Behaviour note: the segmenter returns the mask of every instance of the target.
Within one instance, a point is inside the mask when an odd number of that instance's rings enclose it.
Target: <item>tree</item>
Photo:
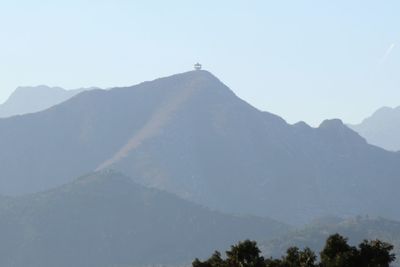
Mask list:
[[[305,248],[302,252],[299,248],[295,247],[290,247],[287,251],[285,256],[282,259],[282,266],[287,267],[315,267],[316,257],[315,253],[308,248]]]
[[[320,254],[321,260],[321,265],[324,267],[353,267],[358,266],[359,253],[356,248],[351,246],[347,244],[347,239],[338,234],[334,234],[327,239],[326,243],[324,248]]]
[[[222,258],[220,253],[217,251],[207,260],[203,262],[196,258],[192,265],[194,267],[388,267],[395,259],[395,255],[391,253],[393,246],[387,243],[377,240],[363,242],[357,247],[350,246],[347,239],[338,234],[329,237],[326,241],[325,248],[320,252],[321,261],[318,265],[316,255],[311,249],[307,248],[301,250],[297,247],[290,247],[281,259],[275,259],[271,258],[265,259],[261,256],[261,252],[255,241],[247,240],[232,246],[230,250],[226,252],[226,259]]]
[[[283,264],[288,267],[295,267],[300,266],[300,252],[299,248],[295,247],[291,247],[287,249],[286,255],[283,259]]]
[[[361,266],[370,267],[388,267],[390,263],[392,263],[396,259],[395,255],[391,253],[394,247],[390,244],[377,240],[370,241],[364,240],[359,246],[360,262]]]
[[[221,253],[217,251],[214,252],[214,253],[207,261],[203,262],[196,258],[192,264],[193,267],[223,267],[227,264],[225,262],[221,257]]]
[[[279,259],[274,259],[270,258],[265,260],[265,267],[283,267],[284,265],[284,263]]]
[[[258,247],[255,241],[246,240],[231,247],[231,250],[226,252],[227,258],[227,262],[230,267],[264,267],[264,258],[260,254],[261,252]]]
[[[193,267],[265,267],[264,258],[260,254],[261,252],[258,247],[255,241],[246,240],[242,242],[240,242],[236,245],[231,246],[230,250],[226,252],[227,257],[224,261],[221,257],[221,254],[217,251],[207,260],[203,262],[198,259],[195,259],[192,264]]]
[[[300,266],[303,267],[312,267],[316,266],[316,262],[317,258],[316,254],[309,248],[305,248],[300,254]]]

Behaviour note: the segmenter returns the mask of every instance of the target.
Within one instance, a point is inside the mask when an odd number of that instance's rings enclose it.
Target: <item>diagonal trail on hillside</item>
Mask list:
[[[125,145],[124,145],[109,159],[100,164],[96,169],[96,171],[102,170],[107,168],[118,162],[128,156],[130,152],[134,150],[138,147],[145,141],[155,136],[160,133],[161,129],[168,123],[172,115],[190,98],[197,88],[196,83],[199,81],[193,80],[186,86],[183,86],[183,89],[179,91],[171,97],[159,108],[153,113],[151,117],[143,126],[143,127],[132,136]]]

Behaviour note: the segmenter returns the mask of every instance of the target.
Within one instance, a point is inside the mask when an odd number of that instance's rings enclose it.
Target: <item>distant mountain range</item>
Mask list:
[[[355,125],[349,125],[349,127],[358,132],[362,136],[367,139],[369,143],[383,148],[388,150],[395,151],[400,151],[400,107],[394,108],[385,107],[378,110],[370,117],[365,119],[362,123]]]
[[[379,218],[360,217],[350,218],[352,219],[330,218],[326,218],[318,220],[308,225],[302,229],[289,232],[281,237],[261,244],[261,248],[267,257],[279,257],[285,254],[287,248],[291,246],[296,246],[302,248],[308,247],[315,251],[321,251],[325,243],[326,238],[330,235],[337,233],[349,238],[349,243],[353,245],[361,243],[364,239],[373,240],[377,239],[394,244],[394,251],[397,257],[400,255],[400,222]],[[396,266],[399,266],[400,262],[398,258]]]
[[[239,98],[213,75],[206,71],[192,71],[125,88],[87,91],[42,112],[0,120],[0,193],[6,195],[17,195],[49,189],[70,181],[74,177],[94,170],[117,169],[141,184],[170,192],[210,208],[227,212],[251,214],[270,217],[290,223],[305,223],[316,217],[328,215],[348,216],[362,214],[378,215],[400,219],[400,210],[393,203],[399,202],[400,172],[400,153],[389,152],[369,144],[361,137],[338,120],[325,121],[317,128],[312,128],[304,123],[290,125],[278,116],[257,110]]]
[[[218,248],[222,249],[233,243],[246,238],[257,239],[275,237],[289,228],[272,220],[253,217],[243,217],[227,215],[196,205],[169,194],[135,184],[132,180],[117,173],[108,171],[86,175],[70,183],[46,192],[14,198],[0,199],[0,266],[25,267],[72,267],[148,266],[152,264],[178,264],[190,262],[195,257],[200,256],[204,257]]]
[[[50,107],[60,103],[86,90],[90,90],[95,88],[87,88],[72,90],[66,90],[59,87],[50,87],[42,85],[41,86],[31,87],[18,87],[8,99],[6,102],[0,105],[0,118],[9,117],[11,116],[32,113],[44,110]]]

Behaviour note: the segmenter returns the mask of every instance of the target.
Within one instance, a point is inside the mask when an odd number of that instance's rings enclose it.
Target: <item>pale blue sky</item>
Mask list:
[[[17,86],[44,84],[69,88],[96,86],[107,87],[130,85],[155,78],[189,70],[196,61],[200,61],[206,69],[212,72],[235,91],[238,95],[258,108],[278,114],[291,123],[302,120],[314,125],[327,118],[341,118],[348,122],[357,122],[381,106],[400,106],[400,1],[337,0],[333,1],[323,0],[306,1],[298,0],[261,1],[171,0],[167,1],[89,0],[48,1],[44,0],[1,0],[0,5],[0,102],[4,101]]]

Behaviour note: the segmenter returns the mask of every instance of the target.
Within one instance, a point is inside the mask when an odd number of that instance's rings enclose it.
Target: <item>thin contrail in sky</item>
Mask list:
[[[384,55],[380,61],[378,67],[382,66],[384,64],[386,60],[389,56],[393,50],[396,45],[395,43],[392,43],[386,51]]]

